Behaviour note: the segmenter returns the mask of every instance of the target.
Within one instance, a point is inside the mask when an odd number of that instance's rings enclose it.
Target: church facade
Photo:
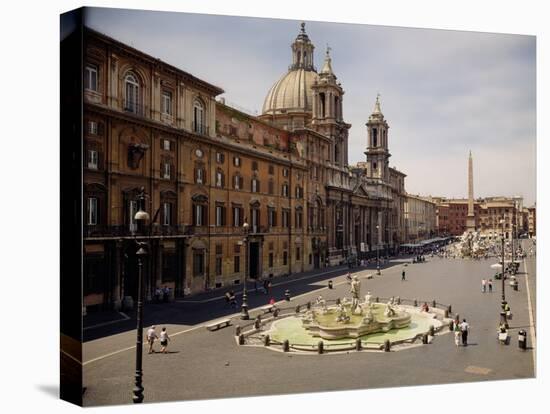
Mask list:
[[[303,25],[291,47],[291,66],[267,93],[260,116],[252,116],[225,104],[222,89],[102,34],[86,29],[84,40],[84,170],[83,174],[84,262],[84,305],[90,308],[119,308],[129,304],[136,295],[135,220],[139,193],[142,187],[147,195],[145,206],[151,217],[148,235],[149,251],[145,275],[145,295],[149,300],[157,287],[169,287],[176,297],[228,286],[237,287],[247,280],[294,274],[339,264],[357,258],[368,258],[394,250],[405,240],[405,174],[389,166],[389,126],[382,113],[379,97],[366,123],[366,161],[353,166],[348,164],[348,132],[351,127],[344,117],[344,89],[333,70],[329,49],[325,54],[322,68],[318,73],[314,65],[314,47]]]

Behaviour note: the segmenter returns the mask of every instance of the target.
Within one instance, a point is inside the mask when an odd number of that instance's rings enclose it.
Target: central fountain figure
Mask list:
[[[398,329],[408,327],[411,321],[411,315],[396,304],[392,297],[386,304],[371,301],[371,295],[369,291],[363,303],[359,303],[360,289],[360,282],[355,275],[352,280],[350,292],[352,296],[351,304],[345,297],[338,305],[327,307],[324,301],[313,307],[302,320],[303,327],[313,336],[328,339],[357,338],[369,334],[379,332],[386,332],[392,329]]]
[[[359,304],[359,300],[360,294],[361,283],[358,278],[357,275],[354,275],[351,282],[351,287],[350,292],[352,296],[351,309],[352,313],[355,313],[355,311]]]

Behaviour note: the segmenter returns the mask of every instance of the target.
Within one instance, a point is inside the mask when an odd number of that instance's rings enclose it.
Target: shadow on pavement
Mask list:
[[[221,290],[195,295],[188,300],[179,300],[169,303],[148,303],[144,305],[143,318],[143,326],[169,324],[190,326],[234,314],[241,309],[242,286],[238,286],[240,290],[233,288],[236,294],[238,302],[237,309],[229,307],[223,295],[228,289]],[[357,267],[350,269],[343,266],[321,270],[321,274],[302,274],[298,277],[294,278],[286,276],[272,279],[274,285],[270,294],[264,294],[261,290],[255,291],[252,282],[247,283],[248,303],[249,309],[267,305],[272,297],[276,301],[283,300],[286,288],[290,291],[291,297],[308,293],[327,286],[324,282],[345,275],[348,271],[353,272],[376,271],[373,265],[366,267]],[[135,311],[125,313],[131,318],[102,326],[87,328],[83,333],[83,341],[85,342],[137,329]],[[379,267],[383,270],[401,263],[404,257],[399,257]],[[330,289],[324,295],[330,298]],[[198,302],[201,300],[208,300],[208,302]]]

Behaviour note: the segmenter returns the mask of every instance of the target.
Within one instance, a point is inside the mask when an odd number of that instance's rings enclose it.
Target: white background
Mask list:
[[[0,273],[3,284],[0,301],[3,338],[0,355],[0,404],[3,412],[72,412],[78,409],[58,399],[59,335],[59,240],[59,14],[84,5],[76,1],[38,2],[13,1],[3,2],[0,18],[2,49],[0,100],[2,119],[0,155],[1,190],[0,195]],[[267,2],[238,0],[200,1],[88,1],[85,5],[266,17],[272,17],[413,27],[451,29],[537,35],[537,115],[538,122],[537,161],[538,253],[538,304],[548,293],[545,258],[547,222],[543,213],[548,199],[544,178],[548,170],[548,135],[549,48],[548,13],[543,1],[463,0],[454,2],[417,0],[413,1],[273,1]],[[537,380],[527,380],[310,394],[289,396],[190,402],[102,408],[108,412],[138,412],[160,410],[167,413],[187,411],[230,412],[237,411],[274,413],[301,411],[323,411],[370,412],[374,410],[420,412],[439,410],[448,413],[488,411],[511,412],[545,411],[544,389],[548,392],[547,316],[539,308],[538,318]],[[235,372],[230,381],[239,381],[239,373]]]

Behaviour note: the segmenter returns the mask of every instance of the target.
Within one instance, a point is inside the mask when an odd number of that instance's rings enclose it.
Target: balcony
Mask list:
[[[137,102],[124,100],[123,103],[123,109],[125,112],[133,114],[137,116],[144,116],[145,114],[145,107],[141,104]]]
[[[197,123],[193,121],[192,124],[192,131],[197,134],[202,135],[208,136],[209,132],[209,127],[202,123]]]

